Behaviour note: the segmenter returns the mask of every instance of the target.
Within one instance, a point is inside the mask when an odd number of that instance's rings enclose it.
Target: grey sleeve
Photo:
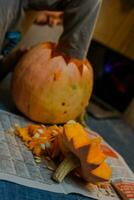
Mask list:
[[[7,0],[6,0],[4,4],[3,4],[2,0],[0,0],[0,53],[1,51],[4,40],[6,32],[7,31],[9,26],[11,22],[10,20],[11,16],[10,18],[10,13],[8,11],[7,7],[8,3],[7,5]]]
[[[79,59],[85,59],[87,55],[88,49],[91,41],[92,35],[97,17],[100,8],[101,2],[101,0],[68,0],[68,2],[65,7],[64,12],[64,31],[59,41],[58,49],[62,52],[69,56]]]
[[[61,0],[27,0],[28,4],[27,2],[27,9],[40,10],[56,10],[57,6]]]
[[[99,13],[100,6],[101,4],[101,0],[28,0],[28,5],[30,9],[42,10],[44,9],[53,10],[58,9],[64,11],[64,31],[60,38],[58,46],[58,50],[63,53],[69,56],[80,59],[84,59],[86,58],[91,39],[98,13]]]

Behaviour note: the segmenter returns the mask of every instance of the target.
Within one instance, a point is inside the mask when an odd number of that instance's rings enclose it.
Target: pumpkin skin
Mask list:
[[[55,55],[56,47],[55,43],[44,43],[34,47],[26,53],[17,65],[13,74],[11,89],[14,102],[19,110],[29,118],[34,121],[39,122],[52,124],[59,123],[64,123],[69,120],[77,118],[80,115],[87,105],[92,92],[93,82],[93,73],[91,65],[86,61],[80,66],[76,65],[78,64],[72,60],[67,61],[62,55]]]

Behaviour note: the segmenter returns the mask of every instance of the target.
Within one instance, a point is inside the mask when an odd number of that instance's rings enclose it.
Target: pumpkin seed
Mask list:
[[[9,133],[13,133],[15,130],[12,126],[11,128],[10,126]]]
[[[41,148],[41,149],[45,150],[46,148],[45,144],[40,144]]]
[[[38,164],[42,163],[41,162],[41,160],[35,159],[35,162]]]
[[[56,169],[51,166],[47,166],[48,169],[52,171],[56,171],[54,170]]]
[[[46,126],[45,125],[41,125],[41,127],[46,129]]]
[[[41,129],[39,129],[38,128],[37,133],[42,134],[45,132]]]
[[[59,134],[58,131],[54,130],[53,129],[52,134],[53,136],[57,136]]]
[[[39,138],[40,136],[41,135],[37,132],[36,132],[33,137],[34,138]]]
[[[34,156],[35,159],[42,159],[38,156]]]
[[[50,149],[51,147],[51,143],[47,142],[46,141],[45,145],[47,149]]]
[[[15,128],[19,128],[21,126],[19,124],[15,123],[14,126]]]
[[[51,158],[47,156],[44,158],[49,161],[51,160]]]
[[[46,165],[49,170],[54,171],[55,171],[57,167],[56,166],[52,160],[51,160],[49,161],[48,161]]]
[[[34,157],[36,163],[38,164],[41,163],[41,158],[37,156]]]

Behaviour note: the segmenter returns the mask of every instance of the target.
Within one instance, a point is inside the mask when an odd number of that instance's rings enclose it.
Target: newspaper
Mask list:
[[[51,178],[53,172],[47,168],[45,159],[42,159],[42,162],[38,164],[34,161],[34,158],[32,154],[24,144],[15,134],[10,131],[11,127],[16,123],[21,126],[25,126],[29,121],[24,118],[4,111],[0,111],[0,179],[9,181],[24,185],[26,186],[54,192],[67,194],[71,193],[75,193],[87,196],[95,199],[114,200],[119,200],[119,197],[112,186],[112,184],[103,185],[97,186],[92,184],[88,184],[81,182],[75,177],[68,176],[61,184],[55,183]],[[112,182],[113,182],[119,179],[124,180],[130,180],[134,182],[134,176],[132,172],[127,165],[121,156],[116,152],[108,145],[104,141],[103,146],[104,151],[109,155],[107,161],[112,168],[113,172],[112,178]]]

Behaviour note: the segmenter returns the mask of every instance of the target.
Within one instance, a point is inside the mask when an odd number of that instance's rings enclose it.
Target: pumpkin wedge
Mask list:
[[[91,174],[95,176],[104,180],[109,180],[111,176],[112,170],[111,169],[106,162],[101,163],[97,168],[96,168],[90,172]]]
[[[91,164],[98,165],[102,163],[106,158],[106,155],[102,152],[101,145],[101,140],[98,136],[97,138],[93,139],[89,148],[89,150],[87,154],[86,161],[86,162]]]

